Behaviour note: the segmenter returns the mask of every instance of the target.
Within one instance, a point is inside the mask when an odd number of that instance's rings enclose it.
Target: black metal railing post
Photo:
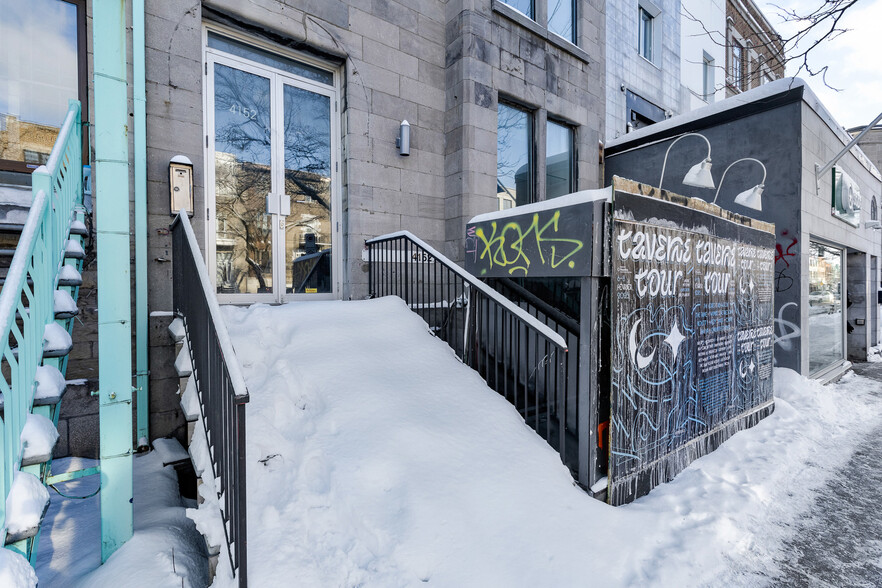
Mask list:
[[[187,217],[178,215],[172,225],[173,259],[173,303],[175,314],[183,320],[193,368],[193,375],[214,478],[217,483],[227,549],[231,567],[240,587],[247,586],[246,452],[245,409],[249,396],[219,310],[203,259]]]

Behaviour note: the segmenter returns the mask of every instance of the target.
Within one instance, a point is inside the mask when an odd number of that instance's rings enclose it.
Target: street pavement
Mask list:
[[[814,505],[785,547],[784,554],[776,564],[778,575],[772,578],[771,585],[786,587],[882,587],[882,427],[871,433],[843,469],[840,476],[831,481],[819,495]],[[852,369],[858,374],[882,381],[882,362],[872,363],[856,363]]]

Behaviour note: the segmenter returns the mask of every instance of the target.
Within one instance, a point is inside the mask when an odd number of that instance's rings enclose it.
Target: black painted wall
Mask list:
[[[794,101],[766,110],[755,109],[730,116],[705,119],[713,124],[704,127],[701,120],[679,129],[677,135],[686,132],[700,132],[710,141],[713,179],[717,188],[721,188],[716,204],[731,211],[776,224],[775,297],[776,336],[775,365],[800,371],[800,338],[786,336],[794,330],[788,324],[800,329],[800,229],[802,148],[801,144],[802,102],[796,96]],[[653,144],[659,138],[650,136],[641,141],[645,145],[623,151],[637,145],[625,144],[609,150],[605,159],[604,184],[609,186],[614,175],[658,187],[666,151],[676,137]],[[716,190],[686,186],[681,181],[691,167],[707,156],[707,143],[699,137],[687,137],[674,144],[667,159],[662,188],[683,195],[713,201]],[[721,187],[720,180],[729,165],[745,156],[760,159],[767,169],[763,199],[763,210],[759,212],[733,203],[737,194],[761,182],[763,175],[761,167],[754,162],[740,162],[729,169]]]

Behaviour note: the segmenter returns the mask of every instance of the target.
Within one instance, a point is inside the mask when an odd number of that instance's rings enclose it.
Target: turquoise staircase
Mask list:
[[[50,480],[51,455],[58,436],[56,428],[65,387],[65,374],[72,345],[72,333],[84,254],[83,241],[87,233],[84,222],[81,107],[78,101],[72,101],[47,164],[32,173],[32,201],[24,224],[6,223],[2,227],[6,234],[19,232],[16,248],[0,251],[0,257],[11,257],[7,267],[0,271],[0,325],[4,330],[0,355],[0,391],[2,395],[0,426],[0,454],[2,458],[0,516],[0,526],[6,547],[34,561],[41,523],[50,502],[45,486]]]

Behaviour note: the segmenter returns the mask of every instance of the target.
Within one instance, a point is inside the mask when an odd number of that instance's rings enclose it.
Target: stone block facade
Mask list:
[[[182,154],[194,163],[195,212],[191,223],[204,252],[215,217],[206,205],[205,26],[214,26],[290,56],[300,54],[324,64],[338,76],[340,148],[342,279],[338,297],[358,299],[367,295],[367,267],[361,256],[365,239],[399,230],[408,229],[456,261],[462,261],[465,223],[471,216],[496,209],[497,108],[500,98],[528,109],[532,115],[536,199],[544,199],[545,122],[551,118],[573,128],[577,189],[598,188],[602,182],[597,146],[604,133],[605,5],[597,0],[577,0],[576,44],[563,40],[545,29],[546,0],[536,0],[536,19],[529,19],[498,0],[421,0],[415,3],[392,0],[318,0],[302,2],[263,0],[246,4],[233,0],[206,1],[147,3],[145,18],[146,45],[147,187],[151,438],[174,435],[183,440],[186,429],[178,404],[178,382],[173,370],[174,348],[166,330],[172,305],[168,160]],[[80,325],[69,377],[90,379],[62,416],[65,445],[74,454],[92,454],[92,440],[74,447],[87,422],[97,432],[97,401],[87,393],[98,384],[94,288],[83,287],[81,298],[92,320]],[[409,157],[399,155],[395,142],[402,119],[411,124],[411,149]]]

